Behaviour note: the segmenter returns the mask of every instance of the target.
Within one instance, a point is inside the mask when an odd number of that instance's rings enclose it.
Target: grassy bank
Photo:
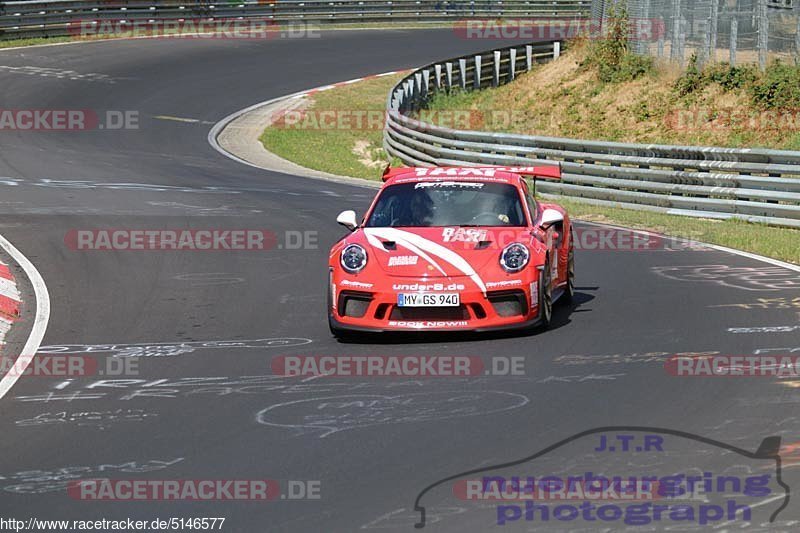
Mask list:
[[[623,81],[603,81],[598,70],[587,66],[589,52],[585,43],[576,46],[555,62],[541,66],[508,85],[481,91],[438,95],[429,106],[434,111],[470,111],[483,118],[480,130],[637,143],[679,144],[800,150],[800,70],[793,66],[775,63],[763,74],[753,67],[732,68],[724,64],[702,70],[690,67],[686,74],[669,65],[637,65],[638,73]]]
[[[309,97],[308,106],[275,125],[266,129],[260,138],[266,149],[284,158],[309,168],[339,175],[377,179],[388,162],[382,147],[382,131],[387,95],[391,87],[397,83],[402,74],[375,78],[317,93]]]
[[[565,206],[574,218],[660,232],[666,234],[743,250],[794,263],[800,264],[800,231],[788,229],[774,228],[744,222],[698,219],[624,209],[593,206],[562,197],[558,202]],[[272,127],[266,129],[261,139],[267,149],[287,159],[306,167],[338,174],[378,180],[386,156],[380,151],[382,132],[378,129],[318,129]],[[335,88],[314,95],[307,111],[346,110],[350,112],[383,112],[386,95],[400,75],[369,80]],[[362,147],[367,143],[369,158],[364,158]]]

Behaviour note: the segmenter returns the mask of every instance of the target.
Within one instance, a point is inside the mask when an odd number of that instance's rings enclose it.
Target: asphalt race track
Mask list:
[[[209,128],[222,117],[254,103],[317,86],[490,48],[494,43],[458,39],[448,30],[325,32],[320,39],[252,41],[198,40],[148,40],[34,48],[0,52],[2,109],[137,110],[138,130],[0,133],[0,232],[35,264],[48,286],[52,312],[41,352],[96,355],[103,369],[110,359],[135,363],[137,376],[23,377],[0,402],[0,510],[4,517],[79,520],[226,517],[223,532],[412,531],[420,516],[413,509],[420,490],[449,476],[522,458],[572,435],[602,426],[654,427],[686,432],[755,452],[765,437],[781,436],[785,445],[800,441],[800,381],[765,378],[693,378],[669,376],[663,365],[670,354],[714,352],[731,355],[800,353],[800,331],[733,333],[729,329],[796,325],[800,316],[800,273],[721,251],[669,245],[641,251],[578,250],[578,298],[572,308],[558,307],[552,330],[528,336],[397,338],[343,345],[329,335],[325,314],[327,250],[345,231],[333,221],[341,210],[352,207],[362,214],[375,192],[367,188],[260,171],[225,158],[205,142]],[[523,374],[424,379],[354,378],[299,379],[273,376],[271,360],[282,355],[376,355],[480,355],[490,368],[493,357],[524,358]],[[319,497],[289,501],[84,501],[66,494],[70,480],[97,479],[270,480],[319,482]],[[266,252],[75,251],[64,241],[71,229],[264,229],[275,233],[281,246]],[[521,520],[498,528],[494,509],[458,499],[446,491],[427,495],[428,531],[533,530],[542,524]],[[775,469],[712,446],[668,446],[677,437],[666,435],[664,452],[639,463],[654,471],[684,471],[706,461],[721,472],[768,473]],[[542,459],[552,473],[569,457],[597,473],[617,459],[632,467],[631,454],[593,452],[598,439],[587,437]],[[800,519],[800,499],[793,498],[767,530],[794,531]],[[554,524],[565,531],[621,531],[623,523],[573,521]],[[759,513],[757,522],[713,523],[717,531],[760,530],[770,514]],[[783,480],[795,492],[800,485],[796,461],[783,460]],[[784,500],[783,493],[771,492],[757,509],[775,511]],[[309,231],[317,240],[297,250],[285,239]],[[713,527],[682,523],[676,530],[709,530]],[[16,335],[24,338],[31,323],[22,321]],[[34,303],[22,279],[27,307]]]

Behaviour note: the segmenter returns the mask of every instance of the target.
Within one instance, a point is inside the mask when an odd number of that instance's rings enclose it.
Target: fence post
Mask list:
[[[757,12],[758,38],[758,56],[759,66],[762,71],[766,70],[768,46],[768,27],[767,0],[758,0]]]
[[[795,36],[795,49],[796,59],[795,57],[796,62],[800,61],[800,12],[798,12],[797,23],[797,28]]]
[[[481,66],[481,62],[482,58],[479,54],[474,57],[474,74],[473,85],[474,89],[480,89],[481,83],[481,73],[482,75]]]
[[[707,31],[703,37],[703,45],[702,52],[699,56],[699,64],[702,66],[711,61],[711,36],[709,31]],[[711,25],[709,20],[709,27]]]
[[[730,39],[730,52],[729,61],[732,67],[736,65],[736,59],[738,39],[738,20],[734,14],[731,22]]]
[[[650,43],[644,31],[643,30],[646,23],[652,33],[653,26],[650,22],[651,11],[650,6],[651,0],[645,0],[640,12],[634,20],[634,31],[628,33],[632,33],[635,41],[636,48],[636,52],[641,55],[650,55]]]
[[[710,43],[710,58],[711,62],[716,61],[716,53],[718,37],[719,4],[721,0],[712,0],[711,11]]]
[[[561,42],[557,40],[554,44],[553,59],[555,60],[559,58],[560,57],[561,49]]]
[[[494,56],[493,71],[493,86],[495,87],[499,86],[500,71],[501,59],[501,51],[494,51],[493,56]]]
[[[466,59],[463,58],[459,59],[460,79],[460,84],[462,89],[466,90]]]
[[[528,72],[532,70],[532,46],[527,44],[526,49],[526,69]]]
[[[517,49],[512,47],[509,51],[510,57],[509,81],[514,81],[515,77],[516,57]]]
[[[680,35],[682,31],[680,8],[680,0],[672,0],[672,24],[671,47],[670,58],[672,61],[683,60],[678,55],[680,44]]]

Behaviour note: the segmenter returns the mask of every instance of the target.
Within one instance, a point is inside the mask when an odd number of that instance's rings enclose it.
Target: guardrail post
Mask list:
[[[426,96],[426,94],[423,94],[422,77],[421,72],[416,72],[414,76],[415,85],[414,85],[416,89],[415,94],[418,102],[421,96],[422,97]]]
[[[731,66],[736,66],[736,61],[738,38],[738,19],[734,17],[731,22],[730,38],[730,42],[729,61]]]
[[[430,74],[431,74],[430,70],[427,69],[423,71],[424,93],[424,95],[427,97],[430,92]]]
[[[527,44],[526,49],[526,69],[528,72],[532,70],[532,46]]]
[[[446,69],[447,87],[449,91],[452,87],[452,78],[453,66],[452,62],[447,62],[446,65]]]
[[[561,49],[561,42],[557,41],[555,43],[554,41],[553,57],[554,61],[560,57]]]
[[[460,79],[460,84],[462,89],[466,90],[466,59],[464,58],[459,59]]]
[[[414,89],[413,80],[408,79],[405,83],[406,102],[410,102],[413,97],[414,91]]]
[[[474,72],[473,87],[476,89],[480,89],[481,83],[481,76],[482,78],[481,64],[482,58],[479,54],[474,57]]]
[[[493,71],[493,86],[495,87],[499,86],[500,71],[501,59],[501,51],[494,51],[493,56],[494,56]]]
[[[516,59],[517,49],[512,47],[509,51],[510,55],[510,64],[509,77],[509,81],[513,81],[515,79]]]

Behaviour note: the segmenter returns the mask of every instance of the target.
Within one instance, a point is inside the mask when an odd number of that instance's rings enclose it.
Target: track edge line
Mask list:
[[[0,400],[4,397],[12,388],[33,360],[42,342],[48,326],[50,315],[50,302],[49,293],[43,278],[31,261],[10,242],[4,236],[0,235],[0,245],[5,251],[22,269],[33,287],[36,301],[36,311],[32,329],[19,356],[18,361],[22,360],[21,364],[15,364],[0,380]]]

